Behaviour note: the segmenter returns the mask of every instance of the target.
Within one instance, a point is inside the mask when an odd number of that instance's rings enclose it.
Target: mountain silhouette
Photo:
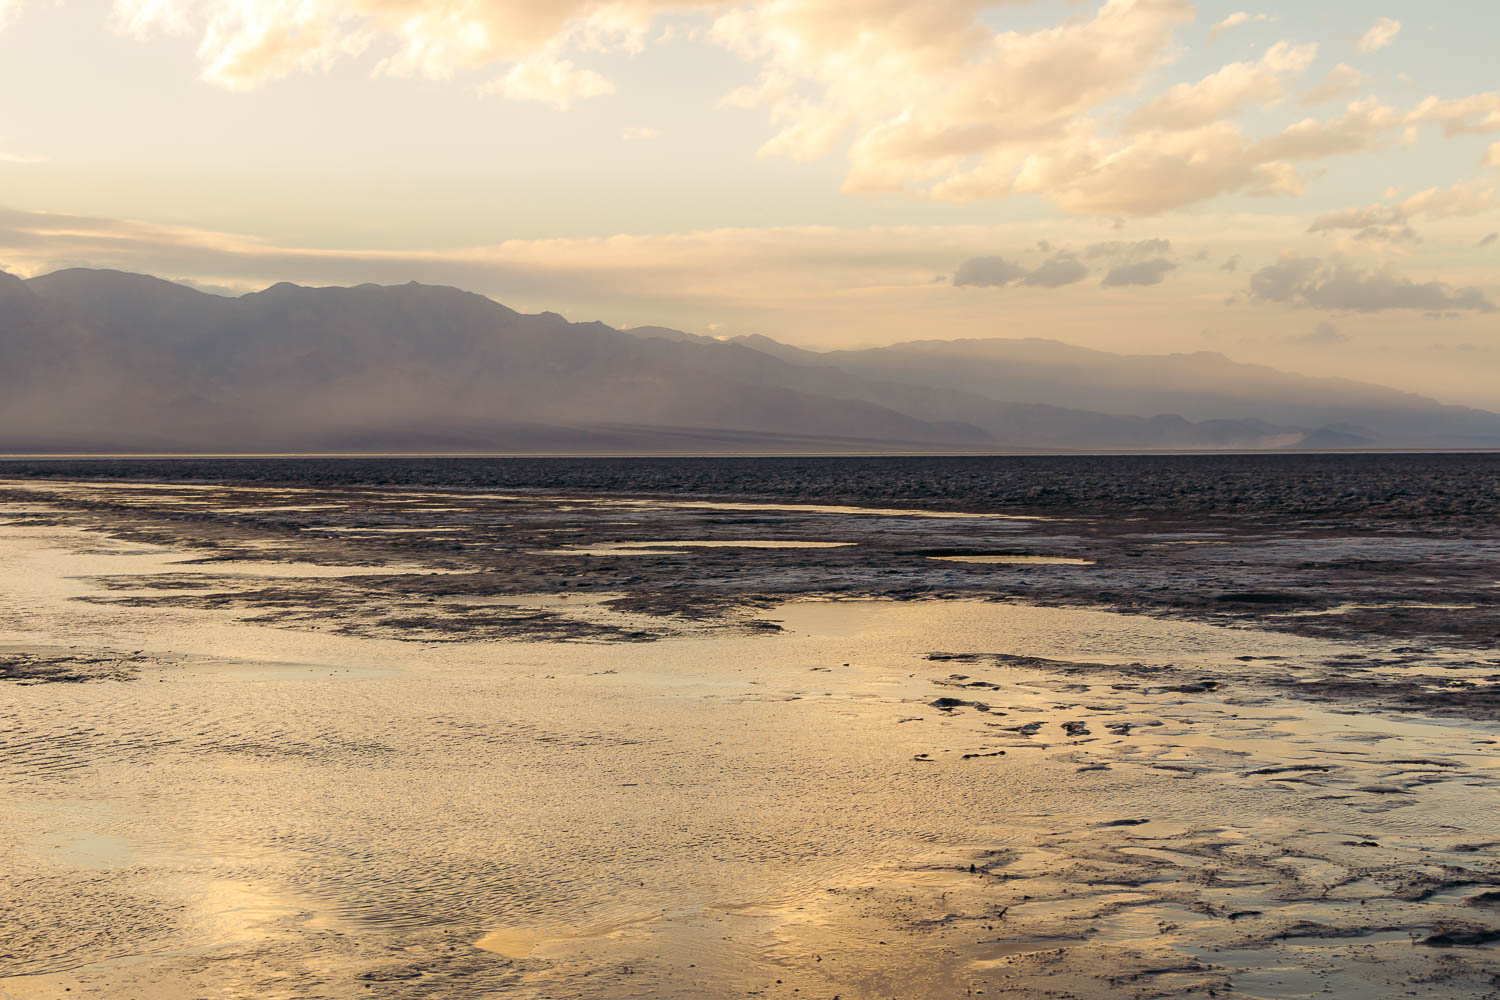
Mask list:
[[[997,451],[1017,449],[1215,449],[1500,446],[1500,416],[1361,383],[1296,376],[1211,355],[1120,356],[1042,340],[923,341],[864,351],[811,352],[759,336],[720,340],[652,326],[623,331],[598,323],[572,323],[553,313],[526,315],[457,288],[423,285],[312,288],[286,283],[236,298],[213,295],[150,276],[71,268],[25,281],[0,272],[0,450],[11,452],[638,452]]]

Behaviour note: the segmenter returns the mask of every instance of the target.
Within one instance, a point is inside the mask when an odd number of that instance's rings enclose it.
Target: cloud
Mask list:
[[[1225,32],[1249,23],[1265,23],[1274,22],[1275,16],[1263,13],[1259,13],[1252,15],[1242,10],[1231,14],[1213,26],[1209,33],[1209,43],[1214,42]]]
[[[1000,287],[1017,284],[1034,287],[1055,288],[1077,283],[1088,276],[1088,268],[1074,253],[1061,251],[1051,256],[1035,269],[1030,269],[1020,264],[999,256],[976,257],[963,262],[953,276],[953,286]]]
[[[1500,143],[1496,143],[1489,146],[1484,155],[1482,162],[1483,165],[1489,167],[1500,168]]]
[[[0,0],[0,30],[3,30],[16,16],[19,12],[21,0]]]
[[[1284,337],[1283,342],[1306,346],[1329,346],[1349,341],[1352,337],[1327,321],[1318,323],[1314,329],[1306,333]]]
[[[660,130],[654,128],[641,126],[628,126],[622,130],[622,139],[633,141],[646,141],[660,138],[662,134]]]
[[[716,37],[764,67],[758,80],[727,99],[737,107],[765,107],[779,130],[760,152],[809,159],[834,149],[841,135],[852,136],[844,191],[864,195],[900,193],[959,203],[1034,194],[1075,215],[1142,216],[1163,213],[1225,194],[1297,195],[1304,187],[1295,162],[1380,148],[1401,124],[1399,114],[1372,101],[1355,105],[1334,121],[1301,121],[1284,133],[1256,140],[1230,119],[1248,108],[1281,100],[1289,80],[1309,68],[1316,48],[1279,42],[1258,61],[1233,63],[1195,82],[1180,84],[1124,117],[1124,130],[1113,129],[1115,103],[1133,97],[1156,68],[1175,57],[1173,33],[1194,14],[1184,0],[1107,0],[1090,15],[1034,31],[991,33],[972,17],[975,5],[954,0],[916,6],[889,0],[888,20],[871,19],[866,1],[785,0],[738,10],[716,22]]]
[[[1025,267],[1001,257],[995,256],[971,258],[963,262],[953,276],[953,282],[955,286],[995,287],[1004,286],[1018,281],[1031,274]]]
[[[1173,251],[1170,240],[1158,238],[1136,241],[1110,241],[1091,244],[1084,249],[1084,256],[1091,259],[1106,257],[1125,258],[1132,261],[1137,261],[1150,257],[1167,255]]]
[[[1270,48],[1260,61],[1231,63],[1193,84],[1178,84],[1132,113],[1127,120],[1127,128],[1136,131],[1150,129],[1182,130],[1201,127],[1235,115],[1250,104],[1269,105],[1280,99],[1285,91],[1284,78],[1304,72],[1316,58],[1316,44],[1293,46],[1286,42],[1280,42]]]
[[[1234,273],[1238,271],[1241,260],[1241,254],[1234,254],[1227,258],[1220,267],[1220,270],[1229,273]]]
[[[1343,63],[1339,63],[1325,75],[1321,81],[1301,99],[1302,104],[1313,105],[1341,99],[1353,95],[1366,81],[1366,76],[1358,70]]]
[[[1483,237],[1477,244],[1478,247],[1485,247],[1495,242],[1500,237],[1500,233],[1492,232]]]
[[[1158,257],[1115,266],[1107,274],[1101,283],[1104,287],[1147,286],[1160,284],[1171,271],[1176,269],[1177,265],[1167,258]]]
[[[1495,189],[1481,181],[1458,182],[1448,189],[1431,188],[1415,194],[1401,203],[1402,210],[1409,216],[1422,215],[1433,219],[1471,217],[1491,210],[1495,205]]]
[[[545,0],[114,0],[116,25],[129,34],[185,33],[196,37],[203,78],[242,91],[294,73],[320,72],[351,58],[365,59],[375,74],[464,80],[482,93],[565,108],[615,89],[590,61],[600,54],[640,51],[668,36],[659,21],[692,17],[703,40],[722,47],[753,66],[754,81],[724,96],[720,105],[764,112],[771,130],[757,155],[807,161],[848,150],[843,191],[859,196],[891,193],[956,203],[1036,195],[1072,215],[1122,217],[1160,214],[1228,194],[1296,196],[1304,190],[1301,163],[1382,148],[1403,123],[1393,110],[1365,101],[1337,120],[1300,122],[1279,134],[1247,135],[1236,119],[1250,109],[1276,103],[1313,62],[1316,46],[1278,42],[1258,60],[1234,62],[1142,102],[1140,93],[1184,52],[1176,35],[1198,14],[1193,0],[1091,0],[1085,10],[1013,31],[995,28],[995,8],[1027,0]],[[1311,93],[1326,101],[1350,91],[1358,72],[1341,66]],[[1271,17],[1240,11],[1214,26],[1215,33]],[[1453,110],[1435,106],[1423,113],[1453,129]]]
[[[1260,141],[1249,157],[1258,162],[1269,163],[1280,161],[1309,160],[1372,150],[1381,147],[1392,132],[1403,123],[1395,110],[1374,100],[1351,102],[1339,118],[1326,121],[1310,118],[1292,124],[1276,135]]]
[[[1090,259],[1110,258],[1116,261],[1100,283],[1104,287],[1148,286],[1159,284],[1178,266],[1169,256],[1173,249],[1170,240],[1158,238],[1136,241],[1111,241],[1092,244],[1085,248],[1084,256]]]
[[[1434,312],[1458,311],[1495,312],[1497,307],[1479,289],[1471,287],[1456,288],[1439,281],[1417,283],[1393,273],[1389,268],[1366,271],[1338,259],[1327,261],[1314,257],[1287,257],[1252,274],[1248,293],[1253,300],[1320,308],[1366,312],[1397,309],[1407,309]]]
[[[1447,189],[1432,188],[1418,193],[1396,204],[1366,206],[1318,216],[1308,227],[1308,233],[1325,233],[1343,230],[1353,231],[1355,239],[1370,241],[1401,242],[1418,242],[1418,237],[1409,223],[1417,217],[1436,219],[1471,217],[1491,210],[1496,205],[1495,188],[1480,182],[1460,182]]]
[[[560,110],[566,110],[574,101],[611,93],[614,89],[613,84],[595,72],[577,68],[571,61],[554,59],[548,56],[517,63],[504,75],[480,88],[481,94],[499,93],[512,100],[533,100],[550,104]]]
[[[1402,27],[1401,22],[1387,17],[1381,17],[1361,36],[1355,47],[1362,53],[1372,53],[1390,45],[1399,33]]]
[[[827,149],[840,133],[853,135],[845,191],[859,194],[904,191],[950,200],[1008,197],[1016,174],[1034,148],[1062,142],[1091,127],[1086,116],[1100,105],[1132,94],[1169,54],[1174,29],[1193,17],[1189,0],[1106,0],[1092,15],[1036,30],[995,32],[979,16],[984,5],[970,0],[936,0],[918,5],[898,0],[783,0],[735,9],[717,20],[712,36],[763,67],[758,82],[732,96],[741,106],[765,106],[777,131],[762,152],[789,156]]]
[[[559,104],[608,91],[599,74],[573,66],[562,54],[569,50],[639,49],[655,15],[670,10],[686,10],[705,6],[691,0],[506,0],[479,4],[470,0],[115,0],[115,20],[121,29],[132,35],[197,32],[204,79],[232,89],[247,90],[293,73],[325,70],[341,60],[375,51],[377,74],[447,79],[460,72],[509,67],[485,86],[486,92]]]
[[[1439,125],[1447,136],[1500,132],[1500,92],[1486,92],[1459,99],[1443,100],[1429,96],[1406,116],[1406,123],[1411,124],[1431,123]]]
[[[1087,266],[1074,255],[1065,251],[1051,257],[1023,279],[1022,284],[1050,288],[1062,287],[1082,281],[1089,273]]]
[[[1012,191],[1030,191],[1044,195],[1065,211],[1074,214],[1145,216],[1158,214],[1226,194],[1241,192],[1262,196],[1303,194],[1305,182],[1295,163],[1375,150],[1387,146],[1402,122],[1395,110],[1375,101],[1351,102],[1344,114],[1332,120],[1305,119],[1259,141],[1250,139],[1232,122],[1223,121],[1184,131],[1148,131],[1119,144],[1095,137],[1033,150],[1008,188]],[[961,190],[967,179],[960,177],[933,188],[938,196]],[[983,177],[967,194],[973,196],[996,194]]]
[[[22,165],[33,164],[43,164],[51,162],[47,157],[10,153],[0,151],[0,163],[5,163]]]

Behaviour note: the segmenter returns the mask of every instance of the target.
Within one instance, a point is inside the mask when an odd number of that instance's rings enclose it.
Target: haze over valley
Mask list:
[[[574,323],[554,313],[526,315],[457,288],[418,285],[309,288],[287,283],[232,299],[143,275],[71,268],[27,280],[0,273],[0,449],[15,452],[652,452],[1126,450],[1132,449],[1465,448],[1500,445],[1500,415],[1348,380],[1308,378],[1232,361],[1220,354],[1117,355],[1042,339],[922,340],[875,349],[813,352],[757,335],[721,339],[654,327],[619,330],[600,323]]]

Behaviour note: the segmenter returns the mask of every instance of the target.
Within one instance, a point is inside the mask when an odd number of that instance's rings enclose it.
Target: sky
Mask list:
[[[0,0],[0,268],[24,277],[75,265],[141,271],[234,295],[274,284],[444,283],[484,293],[515,308],[625,326],[656,324],[722,337],[755,332],[815,350],[958,337],[1043,337],[1125,354],[1207,351],[1305,373],[1365,379],[1500,410],[1500,81],[1493,66],[1500,4],[1458,0],[1233,0],[920,0]]]

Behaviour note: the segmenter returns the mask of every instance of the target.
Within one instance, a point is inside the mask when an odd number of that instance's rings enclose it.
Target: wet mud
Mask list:
[[[523,997],[1127,997],[1494,996],[1500,976],[1500,817],[1496,538],[1478,521],[1265,523],[1088,509],[932,511],[885,501],[876,515],[833,493],[821,510],[750,497],[695,500],[420,487],[18,479],[0,486],[0,911],[0,997]],[[1080,560],[953,562],[932,555]]]

